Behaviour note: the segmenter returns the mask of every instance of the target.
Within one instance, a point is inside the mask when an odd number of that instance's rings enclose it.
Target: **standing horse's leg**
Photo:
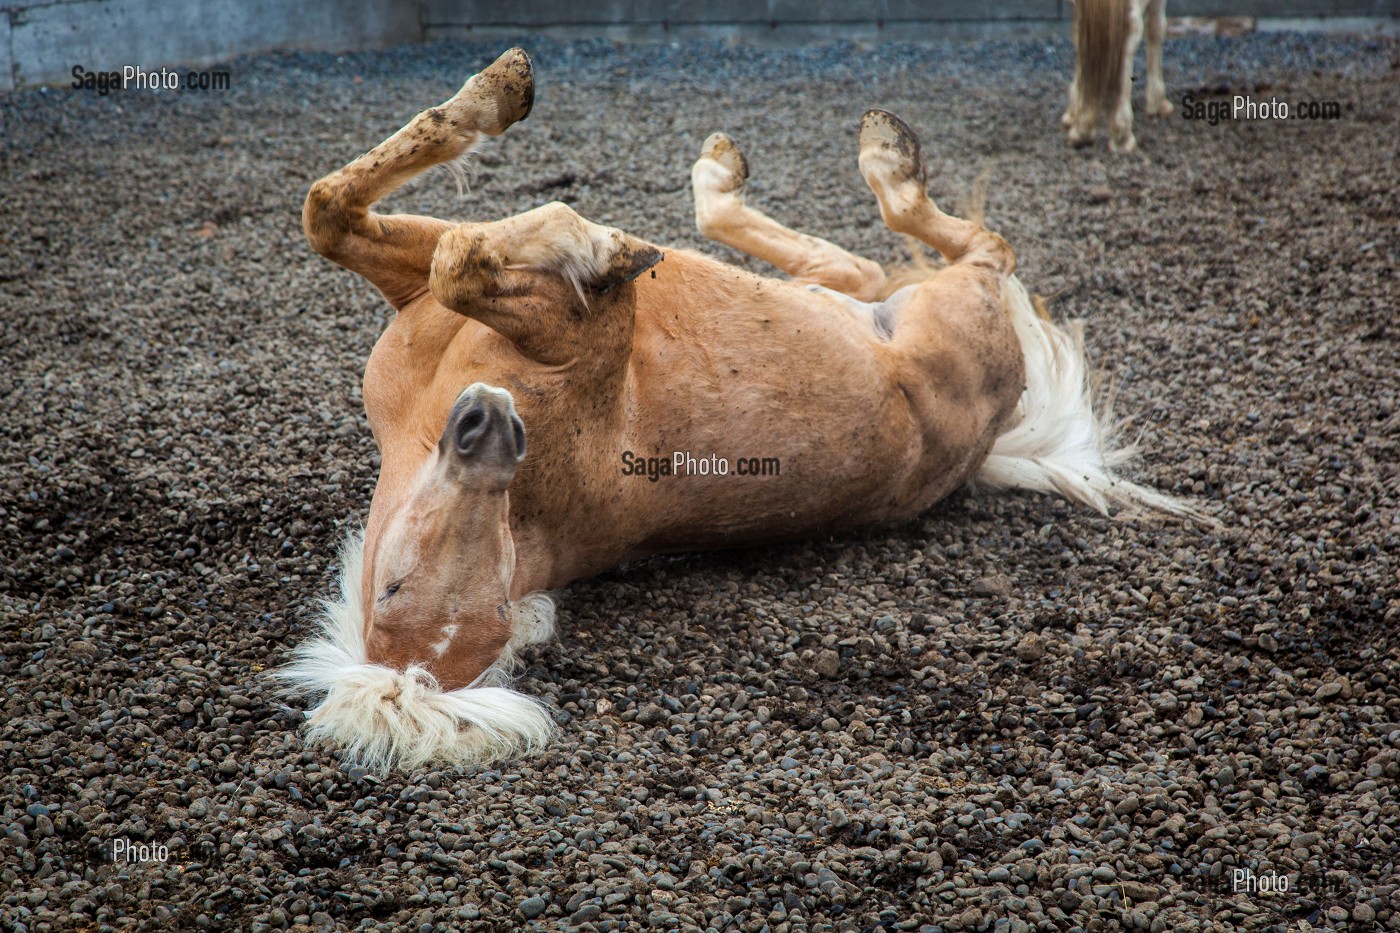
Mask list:
[[[1079,7],[1071,0],[1072,10],[1072,23],[1071,34],[1075,52],[1075,65],[1072,80],[1069,87],[1067,106],[1060,120],[1062,128],[1067,130],[1078,122],[1080,112],[1083,107],[1082,94],[1080,79],[1081,63],[1081,53],[1079,47],[1079,35],[1077,25],[1077,19],[1081,14]]]
[[[1110,0],[1073,0],[1071,31],[1075,55],[1073,79],[1070,86],[1068,104],[1061,120],[1069,146],[1080,147],[1092,144],[1102,105],[1105,57],[1119,52],[1112,37],[1112,27],[1116,22]]]
[[[706,237],[773,264],[799,282],[817,284],[866,302],[878,299],[886,284],[885,273],[878,263],[854,255],[825,240],[791,230],[745,204],[743,188],[748,177],[747,164],[737,145],[724,133],[711,134],[692,170],[697,228]]]
[[[1110,149],[1115,152],[1132,152],[1137,148],[1132,126],[1133,118],[1131,86],[1135,55],[1143,34],[1143,9],[1137,0],[1133,0],[1128,5],[1129,24],[1127,38],[1121,53],[1121,69],[1119,74],[1117,102],[1109,116]]]
[[[1154,116],[1169,116],[1173,109],[1166,96],[1162,65],[1162,48],[1166,29],[1165,0],[1149,0],[1145,17],[1146,97],[1146,112]]]
[[[374,283],[397,309],[427,290],[429,270],[438,239],[452,225],[437,219],[407,215],[384,216],[370,212],[370,206],[431,166],[451,161],[468,151],[482,135],[495,136],[528,115],[533,101],[533,82],[529,57],[519,49],[512,49],[465,83],[458,93],[440,106],[424,111],[383,143],[312,185],[303,207],[303,228],[314,249],[323,255]]]
[[[1078,116],[1083,106],[1081,96],[1077,67],[1076,72],[1072,79],[1068,92],[1068,100],[1066,108],[1060,119],[1061,127],[1066,130],[1075,125],[1079,118]]]

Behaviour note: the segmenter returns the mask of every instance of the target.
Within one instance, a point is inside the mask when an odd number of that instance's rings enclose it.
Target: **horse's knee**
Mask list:
[[[460,225],[442,235],[433,258],[428,287],[442,304],[461,312],[481,295],[518,296],[539,287],[539,276],[568,283],[581,298],[585,289],[600,292],[635,277],[661,260],[661,251],[620,231],[589,222],[564,203],[554,202],[510,218],[490,223]]]
[[[571,228],[579,227],[588,222],[569,205],[561,201],[549,201],[517,217],[534,217],[541,227],[547,228],[551,225],[564,225]]]
[[[353,230],[354,214],[347,205],[343,183],[335,173],[322,178],[313,184],[304,202],[302,216],[303,231],[313,249],[320,255],[333,259],[339,253],[346,238]]]
[[[429,274],[429,289],[435,299],[445,307],[464,313],[476,299],[493,291],[492,285],[504,270],[503,264],[487,247],[485,234],[481,231],[485,224],[460,224],[445,232],[439,240],[431,262]]]
[[[616,229],[590,222],[563,202],[553,202],[499,223],[520,261],[537,270],[557,273],[575,285],[601,291],[634,277],[660,260],[663,256],[659,250]]]
[[[838,262],[816,262],[805,268],[795,271],[794,278],[801,282],[812,282],[864,302],[875,302],[886,292],[887,278],[884,269],[877,263],[859,256],[845,256]]]
[[[847,293],[863,301],[874,301],[880,296],[886,285],[886,275],[882,266],[876,262],[860,257],[855,257],[847,274],[849,291]]]

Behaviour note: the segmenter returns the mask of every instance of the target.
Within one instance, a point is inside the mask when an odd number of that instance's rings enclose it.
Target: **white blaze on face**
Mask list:
[[[430,482],[439,457],[435,449],[423,464],[407,489],[406,497],[391,514],[372,550],[371,572],[365,575],[364,585],[368,587],[364,592],[367,619],[372,621],[389,585],[404,582],[419,563],[418,542],[410,527],[412,510],[406,507],[426,484]]]
[[[442,627],[443,640],[432,645],[432,648],[436,656],[441,657],[447,650],[450,646],[452,639],[458,631],[458,626],[454,624],[450,624]]]
[[[344,758],[381,772],[391,768],[413,769],[427,763],[449,766],[479,765],[539,749],[548,742],[555,726],[544,704],[507,688],[507,672],[499,663],[488,668],[468,686],[446,691],[419,665],[400,671],[370,660],[366,648],[366,626],[360,596],[364,565],[363,538],[353,534],[343,552],[339,598],[326,601],[320,634],[299,645],[290,664],[275,671],[286,694],[312,700],[306,730],[311,741],[327,741],[343,750]],[[546,640],[553,631],[553,603],[543,593],[533,593],[509,609],[529,617],[529,642]],[[461,629],[449,634],[450,624],[439,629],[449,642]]]

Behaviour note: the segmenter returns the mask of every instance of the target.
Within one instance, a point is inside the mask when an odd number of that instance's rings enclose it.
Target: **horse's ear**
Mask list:
[[[623,246],[615,252],[608,267],[598,281],[589,283],[592,288],[600,294],[607,293],[617,286],[631,281],[664,260],[663,251],[649,244],[628,238]]]

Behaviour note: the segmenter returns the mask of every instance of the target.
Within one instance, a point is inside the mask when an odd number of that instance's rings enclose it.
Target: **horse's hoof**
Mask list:
[[[862,154],[881,150],[894,156],[894,173],[916,181],[922,186],[925,182],[925,167],[920,142],[912,129],[898,117],[884,110],[872,109],[862,116],[859,135],[860,147]]]
[[[526,118],[532,109],[534,98],[534,87],[532,66],[529,56],[520,48],[512,48],[503,54],[491,65],[467,81],[455,99],[470,98],[487,105],[488,111],[478,129],[490,136],[500,135],[511,125]]]
[[[1075,149],[1083,148],[1089,145],[1093,142],[1093,134],[1079,131],[1072,129],[1067,133],[1066,140],[1067,145]]]
[[[742,188],[750,175],[746,160],[737,144],[725,133],[717,132],[710,135],[703,143],[701,157],[714,160],[729,172],[730,178],[721,191],[734,191]]]

